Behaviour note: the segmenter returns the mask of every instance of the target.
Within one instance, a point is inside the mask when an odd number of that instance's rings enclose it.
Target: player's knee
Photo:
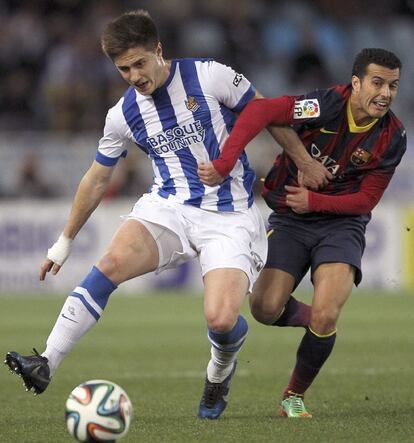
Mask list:
[[[320,309],[312,309],[311,318],[311,324],[312,328],[316,333],[321,334],[325,334],[329,333],[335,329],[339,315],[339,309],[333,308]]]
[[[107,252],[99,261],[97,265],[98,269],[110,279],[115,282],[117,276],[121,268],[121,260],[119,256],[111,252]]]
[[[250,308],[252,316],[259,322],[267,325],[271,324],[275,322],[279,316],[283,308],[283,304],[281,304],[273,298],[269,298],[263,297],[253,294],[250,299]]]
[[[274,310],[270,309],[270,310],[265,308],[261,305],[256,305],[258,304],[253,303],[250,308],[252,316],[253,316],[255,320],[261,323],[266,325],[271,324],[274,322],[277,317],[277,314],[275,314]]]
[[[226,313],[218,312],[216,313],[211,313],[208,315],[206,315],[207,323],[209,329],[217,333],[224,333],[230,331],[234,326],[237,320],[237,315],[233,315],[232,313]]]

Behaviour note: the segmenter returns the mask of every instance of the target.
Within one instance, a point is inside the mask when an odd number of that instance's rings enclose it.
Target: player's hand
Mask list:
[[[45,278],[47,273],[51,271],[53,275],[57,274],[59,271],[61,267],[60,265],[56,264],[51,260],[47,258],[46,258],[42,264],[40,268],[39,278],[42,282]]]
[[[62,266],[69,256],[71,249],[73,240],[67,237],[62,233],[58,239],[48,251],[47,256],[40,268],[39,277],[42,282],[45,278],[47,273],[51,271],[53,275],[57,274]]]
[[[301,214],[310,213],[309,206],[309,191],[305,187],[301,186],[298,187],[294,186],[290,186],[286,185],[285,188],[287,192],[286,201],[286,205],[292,209],[296,213]]]
[[[214,186],[218,185],[224,181],[224,179],[216,170],[211,162],[207,163],[200,163],[198,166],[198,174],[202,183],[210,186]]]
[[[303,185],[313,190],[317,190],[322,188],[328,184],[334,177],[322,163],[315,159],[311,159],[313,160],[301,168],[301,172],[303,175]]]

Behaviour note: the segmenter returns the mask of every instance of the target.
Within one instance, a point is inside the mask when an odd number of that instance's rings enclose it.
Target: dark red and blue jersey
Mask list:
[[[308,152],[327,167],[335,178],[327,186],[318,192],[308,191],[310,213],[302,214],[301,217],[317,217],[321,214],[348,215],[360,216],[363,221],[369,221],[371,211],[379,201],[406,149],[406,133],[402,124],[392,111],[388,111],[381,119],[375,119],[369,124],[362,127],[355,124],[350,105],[351,85],[340,85],[329,89],[315,91],[302,96],[290,96],[253,100],[243,110],[226,142],[218,159],[212,161],[214,168],[222,177],[226,177],[233,168],[238,157],[242,154],[245,147],[262,129],[270,125],[291,125],[296,131]],[[298,170],[294,163],[284,151],[276,159],[265,180],[263,195],[268,205],[278,213],[294,213],[286,204],[286,185],[298,186]]]
[[[329,89],[319,90],[297,97],[282,97],[285,104],[283,122],[279,119],[278,123],[289,124],[295,129],[309,153],[324,164],[335,177],[324,189],[317,192],[310,192],[310,211],[343,214],[368,214],[381,197],[406,149],[406,134],[402,124],[392,111],[388,111],[385,116],[363,127],[356,126],[350,108],[351,85],[341,85]],[[292,212],[286,205],[286,194],[285,185],[297,186],[298,169],[289,156],[283,152],[276,159],[265,180],[263,195],[268,205],[278,213]],[[329,196],[344,196],[339,199],[330,199]]]

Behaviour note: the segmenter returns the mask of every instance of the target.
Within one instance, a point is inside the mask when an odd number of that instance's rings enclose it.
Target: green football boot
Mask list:
[[[282,400],[280,404],[280,415],[284,417],[293,418],[311,418],[312,416],[306,409],[303,400],[303,396],[289,391],[289,396]]]

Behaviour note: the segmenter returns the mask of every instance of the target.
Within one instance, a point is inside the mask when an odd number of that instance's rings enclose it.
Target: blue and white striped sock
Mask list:
[[[248,330],[248,326],[247,322],[243,316],[239,315],[238,319],[232,330],[225,333],[219,333],[209,330],[208,333],[208,338],[212,345],[211,350],[211,358],[207,367],[207,377],[210,382],[217,383],[221,383],[231,372],[239,351],[241,348],[247,336]]]
[[[117,287],[114,283],[103,274],[99,269],[94,266],[91,271],[66,300],[55,324],[47,340],[47,347],[45,351],[42,355],[48,358],[52,375],[63,359],[80,339],[85,334],[95,325],[101,316],[111,294]]]

